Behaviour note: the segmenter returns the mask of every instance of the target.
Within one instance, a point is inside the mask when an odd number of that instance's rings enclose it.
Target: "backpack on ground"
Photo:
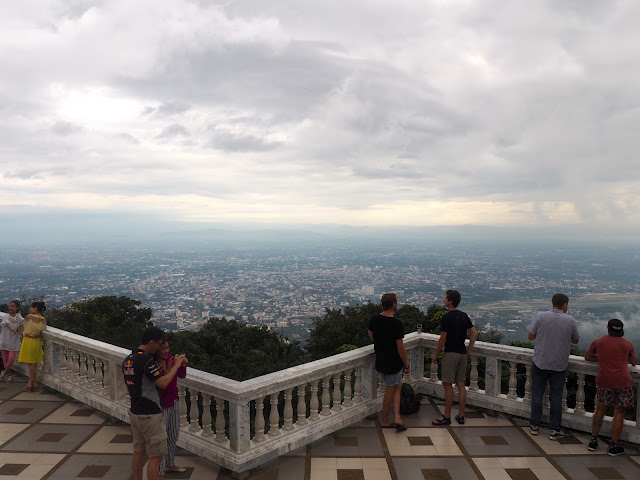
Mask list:
[[[401,388],[400,411],[401,415],[407,415],[412,414],[418,411],[420,407],[420,401],[418,400],[414,391],[410,384],[404,383]]]

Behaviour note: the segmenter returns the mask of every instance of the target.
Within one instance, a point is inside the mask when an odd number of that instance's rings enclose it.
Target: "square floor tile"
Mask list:
[[[334,433],[316,441],[311,444],[311,452],[313,456],[340,457],[366,457],[370,456],[379,457],[383,455],[382,446],[377,431],[369,428],[347,428]]]
[[[611,457],[604,455],[586,455],[581,457],[575,456],[553,456],[552,458],[564,471],[569,473],[573,479],[593,479],[606,480],[602,477],[613,480],[613,478],[624,480],[637,480],[640,476],[640,466],[633,463],[622,457]]]
[[[41,423],[57,423],[74,424],[97,425],[103,424],[106,420],[105,416],[96,410],[88,407],[81,403],[74,402],[70,402],[65,404],[42,420]]]
[[[78,478],[97,478],[105,480],[122,480],[129,479],[131,475],[131,455],[84,455],[74,454],[65,461],[49,478],[49,480],[68,480]]]
[[[428,471],[430,475],[446,475],[441,471],[446,471],[452,480],[477,480],[478,478],[468,461],[464,458],[394,458],[393,463],[398,479],[407,480],[418,480],[426,478],[423,472]]]
[[[95,426],[47,424],[49,425],[37,424],[18,435],[1,449],[1,451],[31,452],[35,448],[40,452],[70,452],[77,448],[79,444],[85,441],[95,430]]]
[[[119,426],[103,426],[96,432],[78,449],[78,453],[103,453],[128,454],[133,452],[131,428],[129,425],[123,425]],[[122,442],[125,438],[131,439],[128,443]]]
[[[48,473],[65,458],[65,454],[51,454],[24,452],[14,453],[0,452],[0,479],[23,479],[34,480],[43,478]]]
[[[44,417],[62,405],[63,401],[40,401],[38,402],[28,401],[8,400],[0,404],[0,423],[34,423],[38,422]]]
[[[525,434],[518,428],[513,426],[511,427],[499,427],[455,428],[454,433],[470,455],[475,456],[502,456],[511,455],[528,456],[537,455],[538,451],[531,443]]]

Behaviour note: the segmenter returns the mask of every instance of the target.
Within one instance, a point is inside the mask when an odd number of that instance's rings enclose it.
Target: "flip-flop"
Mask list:
[[[446,417],[442,414],[440,417],[433,420],[431,424],[438,426],[450,425],[451,423],[451,418]]]
[[[455,418],[458,424],[462,424],[461,425],[465,424],[465,416],[462,416],[456,415]]]
[[[381,425],[381,428],[386,429],[393,429],[397,428],[397,424],[394,422],[390,423],[392,424],[386,425]]]
[[[402,432],[407,430],[407,427],[403,424],[395,424],[395,428],[397,432]]]
[[[187,471],[188,470],[184,467],[180,467],[174,466],[173,467],[169,467],[165,468],[165,472],[179,473],[183,473]]]

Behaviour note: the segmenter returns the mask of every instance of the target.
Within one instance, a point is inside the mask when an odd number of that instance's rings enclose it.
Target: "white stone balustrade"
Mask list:
[[[230,469],[239,475],[273,458],[348,426],[381,409],[380,383],[374,368],[373,346],[369,346],[242,382],[238,382],[188,367],[187,378],[178,381],[181,434],[179,443],[181,447]],[[39,375],[41,383],[124,421],[128,421],[128,399],[121,369],[127,350],[51,327],[43,333],[45,360]],[[476,342],[471,359],[470,385],[467,398],[467,404],[527,418],[529,414],[532,349]],[[425,379],[425,351],[435,352],[438,335],[412,333],[404,337],[411,368],[410,381],[418,393],[443,397],[442,383],[437,377],[437,364],[428,365],[428,375]],[[570,357],[569,371],[577,374],[576,408],[566,408],[566,393],[563,425],[590,432],[592,413],[585,410],[585,378],[597,374],[597,364],[578,357]],[[640,405],[634,422],[626,421],[623,440],[640,443]],[[640,384],[640,369],[631,367],[634,384]],[[480,389],[479,366],[484,363],[484,389]],[[603,434],[610,430],[610,419],[605,419]],[[26,365],[16,364],[17,368],[26,373]]]

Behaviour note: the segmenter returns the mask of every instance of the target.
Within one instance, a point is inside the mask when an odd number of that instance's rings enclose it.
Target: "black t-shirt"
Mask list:
[[[162,376],[157,363],[153,356],[146,353],[142,350],[138,350],[133,352],[125,358],[122,367],[124,377],[131,399],[131,412],[137,415],[146,415],[160,413],[162,412],[158,391],[155,385],[155,381]]]
[[[465,341],[466,339],[468,329],[473,328],[473,324],[468,316],[465,312],[458,310],[453,310],[445,314],[441,319],[441,324],[440,328],[441,332],[447,332],[447,335],[445,343],[444,352],[451,352],[463,354],[466,353]]]
[[[388,317],[380,314],[376,314],[371,317],[368,329],[373,332],[374,348],[376,355],[375,369],[382,374],[393,374],[397,373],[404,368],[404,363],[398,352],[396,341],[404,337],[402,323],[394,317]]]

